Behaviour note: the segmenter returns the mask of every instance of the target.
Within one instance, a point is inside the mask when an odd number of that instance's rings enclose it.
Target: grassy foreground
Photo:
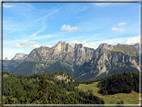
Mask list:
[[[101,98],[103,98],[103,99],[105,102],[105,104],[117,104],[117,102],[123,100],[124,102],[124,104],[139,104],[138,97],[139,99],[139,93],[138,93],[134,91],[133,91],[130,93],[129,94],[125,93],[121,93],[110,95],[103,95],[99,93],[98,92],[99,88],[97,86],[98,82],[94,82],[94,83],[86,85],[87,84],[80,84],[78,87],[78,89],[85,91],[92,90],[95,96],[97,96]]]

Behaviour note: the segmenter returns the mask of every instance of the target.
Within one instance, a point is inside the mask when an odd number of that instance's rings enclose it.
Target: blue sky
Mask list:
[[[139,10],[140,6],[139,3],[3,3],[3,58],[7,57],[10,59],[17,53],[24,53],[29,54],[31,50],[38,47],[43,46],[51,47],[61,40],[70,43],[74,47],[74,43],[82,43],[84,46],[96,49],[101,43],[106,43],[115,45],[119,43],[124,44],[133,44],[139,42],[140,38],[140,21]]]

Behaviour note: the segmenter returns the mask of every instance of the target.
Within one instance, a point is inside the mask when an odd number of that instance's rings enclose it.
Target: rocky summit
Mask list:
[[[7,57],[3,60],[9,60]]]
[[[49,73],[57,71],[66,71],[73,75],[77,80],[81,80],[82,81],[95,79],[107,76],[107,75],[111,75],[117,72],[124,72],[128,71],[133,72],[139,72],[139,52],[134,46],[130,45],[123,44],[113,45],[105,43],[100,44],[98,48],[96,49],[85,47],[81,44],[75,44],[74,48],[68,43],[60,41],[52,47],[48,47],[42,46],[38,48],[33,49],[29,54],[29,55],[22,54],[18,54],[11,60],[23,58],[24,60],[20,65],[14,68],[14,69],[10,71],[16,75],[29,75],[35,73],[40,73],[44,72]]]
[[[12,59],[13,60],[23,60],[29,55],[27,54],[21,53],[17,53]]]

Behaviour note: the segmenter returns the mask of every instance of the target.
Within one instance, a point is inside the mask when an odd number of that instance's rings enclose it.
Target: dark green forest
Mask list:
[[[79,82],[75,80],[73,76],[68,73],[64,71],[51,73],[47,74],[45,73],[39,74],[35,74],[28,76],[21,76],[23,75],[16,76],[12,74],[8,71],[4,71],[6,72],[3,72],[3,104],[104,104],[105,102],[100,98],[94,95],[93,94],[92,92],[88,91],[86,92],[79,90],[76,88],[79,84]]]
[[[80,85],[78,84],[90,84],[94,82],[96,82],[94,81],[80,82],[76,80],[73,76],[68,73],[64,71],[51,73],[47,74],[46,73],[38,74],[33,74],[29,76],[24,76],[22,75],[16,76],[12,74],[8,71],[4,71],[6,72],[3,72],[3,85],[2,89],[3,97],[3,104],[105,104],[104,100],[95,95],[89,90],[85,92],[81,90],[80,90],[76,87]],[[126,72],[122,72],[124,73],[117,73],[111,76],[96,80],[97,81],[99,81],[98,86],[100,88],[99,93],[101,93],[105,95],[119,93],[131,93],[131,91],[134,91],[139,92],[139,77],[138,73]]]
[[[131,93],[131,91],[134,91],[139,92],[139,74],[137,73],[128,72],[124,72],[122,73],[117,73],[111,76],[103,78],[102,80],[101,78],[101,82],[98,83],[98,87],[100,88],[99,92],[105,95],[108,94],[123,93]]]

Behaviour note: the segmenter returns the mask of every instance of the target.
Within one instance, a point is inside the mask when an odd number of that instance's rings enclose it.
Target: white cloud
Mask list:
[[[39,47],[41,46],[37,43],[39,42],[33,41],[23,40],[20,45],[29,45],[30,47],[35,48]]]
[[[120,23],[117,25],[121,26],[119,25],[125,25],[125,22]]]
[[[112,28],[112,31],[126,31],[124,29]]]
[[[119,28],[112,28],[112,31],[114,31],[118,29]]]
[[[29,45],[34,45],[38,43],[39,42],[31,41],[30,40]]]
[[[38,43],[39,42],[33,41],[23,40],[20,45],[34,45]]]
[[[69,25],[65,26],[67,25],[63,25],[61,28],[61,30],[70,31],[68,32],[73,32],[79,29],[76,27],[78,26],[72,27]]]
[[[38,44],[32,44],[34,45],[30,45],[30,47],[35,48],[37,48],[41,46]]]
[[[140,43],[140,36],[135,36],[137,37],[132,37],[128,38],[126,42],[124,43],[131,45],[136,43]]]
[[[3,7],[8,8],[10,8],[14,6],[6,5],[3,4]]]
[[[16,47],[20,48],[21,47],[26,47],[26,45],[28,45],[33,48],[37,48],[41,46],[37,43],[39,42],[33,41],[24,40],[19,44],[15,44],[11,47]]]
[[[26,45],[30,42],[27,40],[23,40],[21,43],[21,45]]]
[[[80,44],[81,44],[85,47],[94,48],[95,50],[98,46],[98,43],[94,42],[86,42],[85,40],[81,42],[82,41],[78,41],[76,40],[72,42],[69,43],[72,45],[73,48],[75,45],[75,43]]]
[[[12,47],[20,48],[23,47],[25,48],[27,46],[19,44],[14,44]]]

